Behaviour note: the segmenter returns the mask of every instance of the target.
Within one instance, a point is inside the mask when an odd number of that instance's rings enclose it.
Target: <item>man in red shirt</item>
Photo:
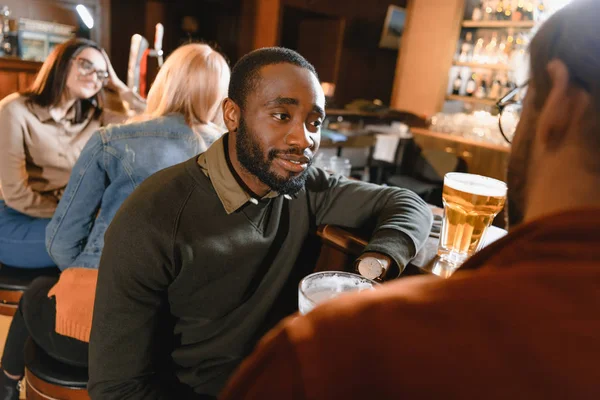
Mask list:
[[[510,222],[523,222],[508,235],[474,256],[447,282],[433,276],[406,278],[386,285],[375,291],[343,296],[317,308],[305,316],[289,317],[263,339],[253,354],[242,365],[220,397],[224,400],[239,399],[474,399],[600,398],[600,245],[600,38],[597,27],[600,16],[600,3],[596,0],[576,0],[545,22],[531,44],[531,76],[514,140],[508,174]]]

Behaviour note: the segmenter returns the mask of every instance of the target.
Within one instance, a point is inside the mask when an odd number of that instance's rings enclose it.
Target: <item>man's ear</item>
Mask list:
[[[223,106],[223,114],[224,122],[229,132],[236,132],[238,128],[240,119],[241,113],[240,107],[230,98],[226,98],[223,103],[222,108]]]
[[[547,66],[547,71],[550,78],[551,87],[546,100],[539,115],[536,135],[541,144],[546,148],[550,150],[556,149],[564,142],[572,124],[576,123],[581,117],[581,113],[585,111],[581,102],[582,98],[579,94],[580,90],[574,90],[570,82],[570,72],[564,63],[560,60],[554,58]]]

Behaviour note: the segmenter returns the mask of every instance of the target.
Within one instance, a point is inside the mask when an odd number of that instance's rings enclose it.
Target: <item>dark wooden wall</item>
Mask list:
[[[112,52],[111,57],[117,74],[125,80],[128,62],[130,41],[133,34],[138,33],[142,35],[149,41],[150,47],[153,47],[155,25],[159,22],[163,24],[165,29],[164,33],[163,48],[166,57],[181,44],[191,41],[197,41],[209,43],[222,52],[232,62],[237,61],[238,51],[238,40],[239,18],[242,0],[111,0],[111,44]],[[185,16],[195,17],[198,22],[198,31],[190,35],[182,29],[182,21]],[[148,65],[148,81],[151,83],[157,71],[155,59],[150,59]]]
[[[407,0],[281,0],[283,14],[286,7],[306,10],[311,13],[346,18],[345,31],[335,98],[337,103],[345,104],[357,98],[363,98],[371,100],[378,98],[388,105],[390,101],[398,52],[390,49],[383,49],[378,47],[387,11],[389,5],[394,5],[406,7]],[[286,29],[293,29],[293,26],[280,26],[280,37],[284,34]]]

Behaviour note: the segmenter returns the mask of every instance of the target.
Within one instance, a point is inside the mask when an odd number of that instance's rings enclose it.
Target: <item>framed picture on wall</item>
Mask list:
[[[386,16],[379,44],[380,48],[398,49],[400,46],[400,42],[403,32],[406,20],[406,9],[404,8],[393,5],[389,5]]]

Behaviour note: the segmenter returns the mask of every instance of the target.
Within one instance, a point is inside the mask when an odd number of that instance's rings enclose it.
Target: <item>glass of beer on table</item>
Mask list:
[[[338,271],[323,271],[311,274],[302,279],[299,285],[298,295],[299,297],[298,305],[300,314],[306,314],[319,304],[337,297],[343,294],[353,292],[359,292],[365,290],[372,290],[379,284],[374,281],[357,274]]]
[[[497,214],[503,209],[506,199],[507,187],[504,182],[484,176],[464,173],[447,173],[444,178],[443,196],[444,214],[438,250],[438,254],[442,260],[455,267],[459,267],[465,260],[480,249],[486,232]]]

